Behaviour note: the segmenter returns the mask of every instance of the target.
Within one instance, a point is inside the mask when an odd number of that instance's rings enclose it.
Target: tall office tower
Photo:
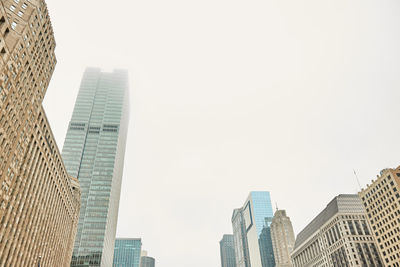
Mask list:
[[[140,263],[140,267],[155,267],[155,259],[151,257],[147,256],[142,256],[141,259]]]
[[[277,210],[274,215],[271,225],[271,234],[274,254],[276,265],[276,267],[291,267],[292,265],[291,259],[290,255],[293,250],[295,242],[295,237],[292,225],[290,219],[286,214],[286,210]]]
[[[113,267],[140,267],[141,251],[142,243],[140,238],[116,238],[115,243],[113,263]]]
[[[377,250],[374,238],[366,219],[366,215],[361,201],[357,195],[339,195],[332,200],[323,211],[308,224],[297,236],[294,249],[291,255],[294,267],[311,266],[341,267],[352,266],[383,266]]]
[[[232,221],[233,232],[234,242],[234,246],[236,262],[236,267],[250,267],[250,260],[249,255],[247,238],[246,229],[244,221],[243,212],[241,208],[233,210]]]
[[[20,1],[2,0],[0,4],[0,186],[0,266],[37,266],[40,256],[42,266],[68,266],[72,253],[72,248],[80,206],[79,185],[76,180],[68,175],[63,162],[42,106],[42,102],[56,63],[54,52],[55,41],[46,5],[43,0]]]
[[[246,263],[244,255],[247,247],[248,253],[248,267],[274,267],[275,263],[272,244],[270,226],[273,216],[273,212],[269,192],[250,192],[250,193],[243,207],[234,211],[232,219],[235,249],[239,254],[236,262],[239,267]],[[243,229],[240,225],[241,219],[243,223]],[[248,244],[241,245],[244,240]],[[244,254],[241,250],[244,249]]]
[[[115,71],[111,73],[106,73],[94,68],[88,68],[84,74],[67,133],[62,153],[68,173],[77,178],[81,185],[81,208],[71,266],[102,266],[107,267],[112,266],[122,176],[129,114],[128,80],[127,71]]]
[[[379,252],[386,266],[400,266],[400,177],[400,166],[395,169],[384,169],[377,178],[371,185],[367,185],[367,188],[362,190],[359,194],[365,208],[367,215],[367,219],[371,226],[377,242]]]
[[[234,246],[234,240],[233,235],[229,235],[225,234],[220,242],[220,246],[221,266],[224,267],[236,267],[235,251]]]

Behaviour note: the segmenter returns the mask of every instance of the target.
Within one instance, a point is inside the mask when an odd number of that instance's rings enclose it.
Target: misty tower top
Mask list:
[[[65,141],[62,154],[67,170],[70,175],[77,177],[81,185],[81,208],[71,266],[112,266],[113,256],[122,176],[129,115],[128,71],[116,70],[111,73],[106,73],[96,68],[88,68],[84,73]]]

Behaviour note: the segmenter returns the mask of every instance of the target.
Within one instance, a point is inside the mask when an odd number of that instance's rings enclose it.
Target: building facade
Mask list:
[[[143,256],[148,256],[148,252],[145,250],[141,250],[141,256],[140,254],[141,258]]]
[[[115,243],[113,263],[113,267],[140,267],[141,249],[142,243],[140,238],[116,238]]]
[[[231,221],[232,221],[233,233],[234,241],[234,245],[236,264],[237,267],[250,267],[250,260],[249,255],[247,238],[246,229],[244,221],[242,209],[234,209]]]
[[[81,209],[71,266],[102,266],[107,267],[112,266],[122,176],[129,114],[128,77],[126,71],[115,71],[111,73],[103,73],[100,69],[90,68],[85,71],[67,133],[62,154],[68,173],[77,178],[81,185]]]
[[[225,234],[220,242],[220,251],[221,263],[221,267],[236,267],[236,262],[234,244],[234,240],[233,235],[229,235]]]
[[[377,179],[360,192],[359,195],[363,203],[367,215],[367,219],[372,228],[372,231],[376,239],[378,250],[385,265],[391,267],[400,266],[400,166],[395,169],[383,169]]]
[[[49,84],[56,62],[54,51],[55,43],[53,32],[45,1],[41,0],[21,1],[2,0],[0,4],[0,266],[38,266],[39,258],[43,266],[69,266],[80,207],[80,189],[77,180],[68,175],[42,106],[42,102]]]
[[[142,256],[140,262],[140,267],[155,267],[155,259],[152,257],[146,256]]]
[[[277,210],[274,215],[271,225],[271,235],[273,247],[275,262],[277,267],[291,267],[292,265],[291,259],[290,255],[293,250],[295,242],[295,237],[292,224],[289,217],[286,214],[286,210]]]
[[[311,266],[342,267],[357,266],[384,266],[379,255],[373,235],[369,226],[363,206],[358,195],[339,195],[332,200],[323,211],[308,224],[298,235],[296,239],[294,250],[291,255],[294,267]]]
[[[242,208],[234,210],[232,220],[235,249],[238,253],[236,262],[239,267],[243,266],[254,267],[274,267],[275,263],[273,251],[270,226],[272,221],[273,213],[269,192],[254,191],[250,193],[245,203]],[[246,244],[242,245],[244,241]]]

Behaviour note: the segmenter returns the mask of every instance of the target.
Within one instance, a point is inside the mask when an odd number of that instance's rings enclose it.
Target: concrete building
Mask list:
[[[106,73],[94,68],[90,68],[85,71],[67,133],[62,154],[68,173],[77,178],[81,185],[81,208],[71,266],[99,266],[110,267],[113,263],[114,247],[122,176],[129,114],[128,77],[126,71],[115,71],[111,73]]]
[[[295,242],[295,237],[292,225],[290,219],[286,214],[286,210],[277,210],[274,215],[271,225],[271,235],[273,247],[275,262],[277,267],[291,267],[292,265],[291,259],[290,255],[293,250]]]
[[[114,255],[113,262],[113,267],[140,267],[140,261],[142,250],[141,252],[142,243],[140,238],[116,238],[115,243]]]
[[[236,267],[236,262],[234,244],[234,240],[233,235],[231,235],[225,234],[220,242],[220,251],[221,263],[221,267]]]
[[[391,267],[400,266],[400,177],[400,166],[395,169],[386,169],[382,170],[379,176],[369,185],[359,193],[367,214],[367,219],[372,228],[372,232],[376,239],[378,250],[385,265],[386,266]]]
[[[155,267],[155,259],[151,257],[147,256],[142,256],[140,262],[140,267]]]
[[[373,235],[366,219],[366,215],[361,201],[357,195],[339,195],[332,200],[323,211],[308,224],[298,235],[296,239],[294,250],[291,256],[294,267],[311,266],[337,267],[360,266],[384,266],[379,256]]]
[[[269,192],[259,192],[255,191],[250,193],[242,208],[233,210],[232,222],[235,248],[236,258],[236,265],[239,267],[245,266],[250,267],[274,267],[275,263],[272,244],[270,226],[272,221],[273,213]]]
[[[236,267],[250,267],[250,262],[247,239],[245,223],[244,222],[243,213],[241,208],[233,210],[232,221],[233,232],[234,242],[234,246],[236,262]]]
[[[63,162],[42,106],[42,102],[49,84],[56,62],[54,51],[55,45],[53,31],[45,2],[41,0],[21,1],[2,0],[0,4],[0,266],[37,266],[40,258],[42,266],[69,266],[76,229],[80,203],[80,190],[78,181],[68,175]]]

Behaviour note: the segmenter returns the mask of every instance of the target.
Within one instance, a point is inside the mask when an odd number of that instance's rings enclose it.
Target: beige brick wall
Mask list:
[[[44,111],[42,107],[42,102],[56,63],[54,52],[55,46],[53,31],[44,1],[14,0],[10,1],[0,1],[0,266],[36,266],[40,255],[43,266],[69,266],[76,230],[80,204],[80,194],[79,183],[67,173]]]
[[[376,180],[373,180],[371,185],[367,185],[367,188],[362,190],[359,194],[367,213],[367,217],[377,242],[378,248],[384,263],[387,266],[393,267],[400,266],[400,177],[400,166],[395,169],[387,169],[383,170]]]

